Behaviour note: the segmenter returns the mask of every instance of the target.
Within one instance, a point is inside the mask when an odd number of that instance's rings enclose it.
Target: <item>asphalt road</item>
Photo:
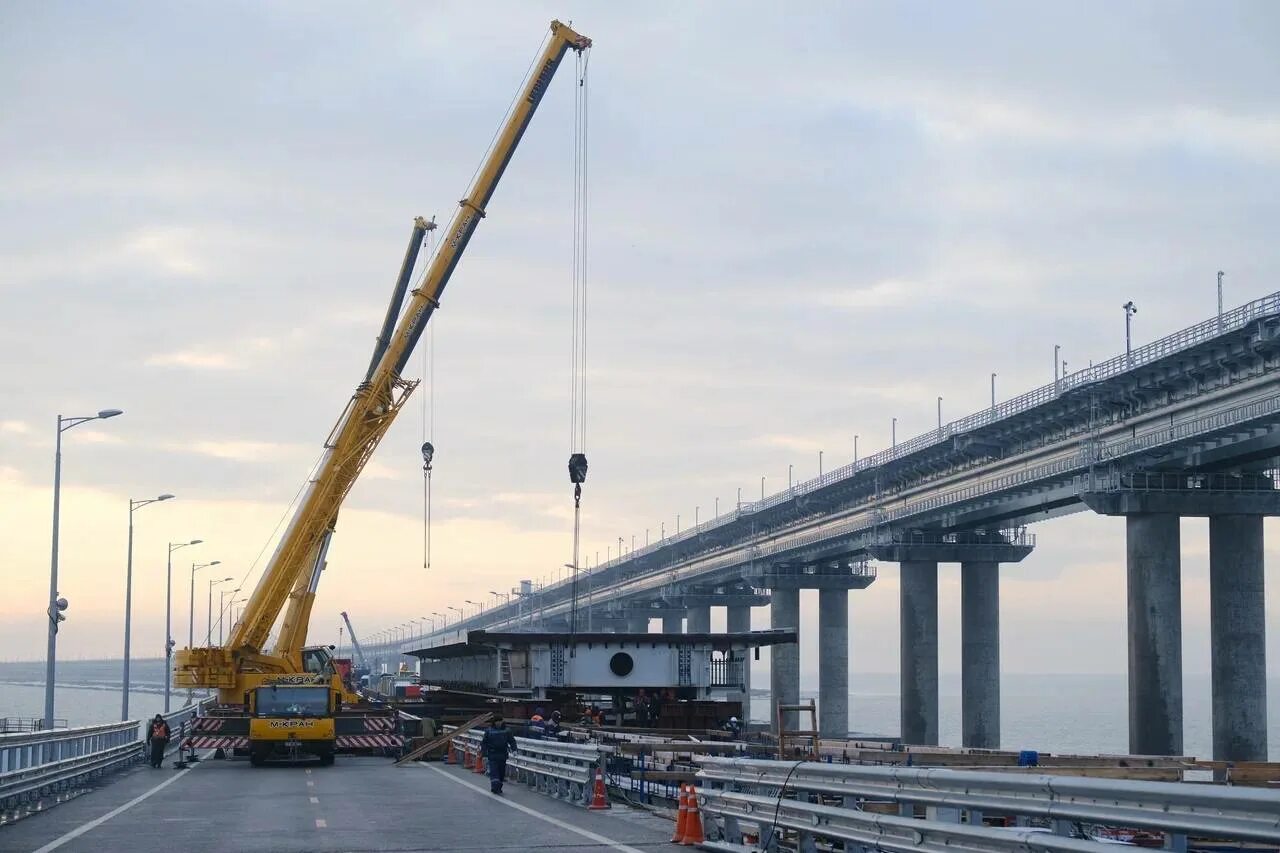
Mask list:
[[[504,798],[490,795],[486,777],[434,763],[394,768],[388,759],[339,756],[335,765],[249,767],[247,761],[202,761],[191,770],[156,770],[143,766],[115,775],[99,789],[0,830],[0,851],[79,853],[107,851],[150,853],[233,851],[504,851],[572,850],[586,852],[668,850],[672,822],[622,805],[603,812],[591,812],[507,782]]]

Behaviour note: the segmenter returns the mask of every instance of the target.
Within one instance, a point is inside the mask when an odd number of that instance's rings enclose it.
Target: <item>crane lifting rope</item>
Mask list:
[[[588,469],[586,453],[586,347],[585,343],[587,296],[586,278],[587,260],[587,144],[588,140],[587,85],[589,54],[578,52],[575,99],[573,218],[572,301],[572,345],[570,375],[570,452],[568,467],[570,481],[573,486],[574,511],[570,619],[570,636],[577,633],[578,585],[580,550],[580,525],[582,486],[586,480]],[[587,605],[587,630],[591,630],[591,606]],[[574,645],[570,640],[571,656]]]

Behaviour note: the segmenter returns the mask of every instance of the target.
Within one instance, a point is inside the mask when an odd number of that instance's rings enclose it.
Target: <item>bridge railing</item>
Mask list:
[[[708,831],[729,845],[742,844],[743,823],[755,825],[762,849],[769,849],[766,839],[786,829],[801,833],[800,849],[812,849],[817,838],[871,845],[881,850],[1027,849],[1026,842],[1034,841],[1031,850],[1096,851],[1108,849],[1091,840],[1070,837],[1076,825],[1147,830],[1167,835],[1166,849],[1185,849],[1187,835],[1239,842],[1280,840],[1280,798],[1273,791],[1194,784],[923,768],[887,767],[704,757],[699,760],[699,804],[709,819]],[[1004,817],[1047,824],[1053,834],[1034,834],[1028,828],[1010,829],[981,826],[983,818]],[[897,805],[897,817],[863,810],[868,802]],[[823,805],[807,802],[812,794],[839,801],[842,805]],[[923,821],[914,817],[918,806],[926,812]]]
[[[552,797],[585,806],[591,802],[592,785],[598,773],[603,774],[605,757],[609,750],[598,745],[577,744],[551,740],[515,737],[516,750],[508,754],[507,765],[510,779]],[[474,730],[453,737],[454,746],[465,756],[464,766],[474,768],[481,755],[481,732]]]
[[[70,788],[84,780],[133,763],[143,757],[142,747],[145,741],[145,721],[132,720],[116,723],[0,735],[0,804],[7,808],[37,801]],[[178,732],[197,712],[197,707],[207,707],[211,699],[166,715],[173,736],[169,743],[175,748],[179,741]]]

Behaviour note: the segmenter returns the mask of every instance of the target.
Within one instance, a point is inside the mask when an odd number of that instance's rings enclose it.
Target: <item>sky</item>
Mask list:
[[[554,16],[594,39],[589,66],[587,449],[592,468],[583,499],[583,551],[593,560],[631,543],[755,496],[831,468],[881,448],[934,427],[937,395],[949,421],[988,405],[992,372],[1002,399],[1052,380],[1055,343],[1072,369],[1124,350],[1123,301],[1136,302],[1135,345],[1212,316],[1221,268],[1229,308],[1280,289],[1280,8],[1269,2],[650,4],[234,3],[117,4],[16,2],[0,5],[0,558],[0,658],[44,657],[55,419],[121,407],[123,417],[77,426],[64,437],[59,591],[71,602],[58,644],[64,658],[120,655],[130,499],[178,495],[134,513],[134,654],[162,655],[167,542],[205,541],[173,554],[173,635],[185,643],[189,610],[202,637],[209,594],[253,588],[273,533],[366,365],[414,215],[449,219]],[[431,323],[435,379],[412,399],[345,503],[313,616],[312,639],[335,641],[342,609],[365,634],[553,574],[571,557],[572,497],[564,466],[569,453],[574,65],[568,62],[550,87]],[[1024,563],[1003,569],[1002,664],[1010,672],[1124,672],[1124,521],[1082,514],[1034,526],[1040,546]],[[897,671],[897,567],[884,563],[874,586],[850,596],[854,673]],[[1207,524],[1183,521],[1184,662],[1188,672],[1208,671]],[[959,669],[959,567],[941,569],[941,669]],[[421,440],[435,443],[431,568],[423,569]],[[816,673],[816,600],[802,596],[802,672]],[[1280,606],[1280,526],[1268,521],[1268,614]],[[1280,632],[1271,632],[1268,659],[1280,668]]]

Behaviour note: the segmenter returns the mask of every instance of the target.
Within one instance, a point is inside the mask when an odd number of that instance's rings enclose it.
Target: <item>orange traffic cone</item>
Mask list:
[[[444,764],[449,765],[454,763],[454,745],[452,741],[446,742],[446,747],[443,762]]]
[[[697,799],[697,789],[691,785],[689,792],[686,831],[680,844],[685,845],[693,845],[705,842],[705,836]]]
[[[678,800],[678,815],[674,833],[670,843],[682,843],[683,841],[688,821],[688,806],[685,785],[681,782]]]
[[[473,769],[473,758],[471,753],[464,747],[461,748],[462,760],[462,766],[467,769]]]
[[[606,797],[606,793],[602,770],[597,768],[592,801],[588,807],[591,810],[602,810],[610,808]]]
[[[485,774],[485,760],[482,754],[478,753],[475,760],[474,771],[478,774]]]

